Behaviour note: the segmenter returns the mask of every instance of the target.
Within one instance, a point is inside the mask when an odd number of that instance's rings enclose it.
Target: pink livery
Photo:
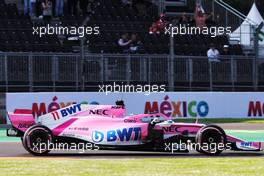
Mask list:
[[[172,152],[188,152],[190,147],[182,149],[181,146],[191,146],[197,151],[209,155],[219,155],[222,151],[227,150],[261,151],[261,143],[256,141],[244,141],[233,136],[227,135],[223,129],[215,125],[208,125],[196,123],[178,123],[164,115],[159,113],[151,114],[143,114],[126,116],[124,105],[98,105],[74,104],[41,116],[35,119],[30,111],[15,111],[15,113],[7,113],[13,127],[7,131],[9,136],[18,136],[22,138],[22,142],[25,149],[32,154],[37,155],[45,155],[52,150],[47,146],[58,143],[66,143],[72,145],[82,143],[91,144],[94,148],[120,150],[140,150]],[[44,149],[42,144],[46,144]]]

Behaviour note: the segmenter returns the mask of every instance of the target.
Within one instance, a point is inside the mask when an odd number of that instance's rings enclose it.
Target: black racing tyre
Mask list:
[[[198,144],[196,150],[199,152],[207,155],[216,156],[223,152],[224,149],[225,151],[225,148],[227,141],[226,135],[223,129],[218,126],[214,125],[207,125],[199,130],[196,136],[196,144]]]
[[[27,129],[27,130],[24,135],[23,138],[22,142],[25,149],[31,154],[40,156],[41,155],[45,155],[49,153],[50,151],[50,144],[52,144],[53,140],[52,140],[53,138],[52,133],[50,129],[44,126],[40,125],[35,125]]]

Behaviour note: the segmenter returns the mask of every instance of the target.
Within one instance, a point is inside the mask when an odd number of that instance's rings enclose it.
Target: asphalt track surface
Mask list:
[[[99,150],[95,151],[84,151],[84,154],[77,151],[70,151],[65,152],[57,151],[52,152],[44,158],[75,158],[80,159],[78,158],[85,159],[104,159],[109,158],[118,159],[123,158],[127,159],[142,158],[189,158],[196,157],[200,158],[209,157],[202,154],[197,153],[196,151],[192,151],[188,153],[179,152],[175,153],[168,152],[153,152],[131,151],[126,151],[104,150]],[[4,158],[8,157],[15,158],[38,158],[40,157],[33,156],[26,151],[20,142],[4,142],[0,144],[0,158]],[[248,130],[264,130],[264,124],[242,124],[238,123],[236,124],[217,124],[225,129]],[[244,152],[224,151],[219,157],[264,157],[264,151],[258,152]]]

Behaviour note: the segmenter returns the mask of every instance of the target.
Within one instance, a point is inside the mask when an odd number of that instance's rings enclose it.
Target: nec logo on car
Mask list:
[[[133,128],[127,128],[112,130],[107,131],[106,135],[107,139],[106,137],[107,142],[111,142],[118,141],[118,140],[123,142],[124,141],[138,140],[140,139],[141,129],[140,127],[135,127]],[[104,134],[101,132],[97,131],[93,131],[92,136],[92,140],[97,143],[103,141],[104,139]]]
[[[58,111],[53,112],[52,115],[54,119],[55,120],[59,120],[61,116],[62,117],[66,117],[66,116],[74,114],[81,111],[81,104],[77,104],[70,106],[60,110],[59,109],[60,115],[59,115]]]

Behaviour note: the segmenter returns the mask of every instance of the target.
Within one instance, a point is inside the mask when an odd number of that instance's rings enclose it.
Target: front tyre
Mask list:
[[[45,155],[50,152],[50,145],[52,142],[52,134],[50,130],[46,127],[41,125],[36,125],[31,127],[24,133],[23,140],[22,142],[25,149],[30,153],[34,155]]]
[[[199,130],[196,136],[197,151],[204,154],[214,156],[216,156],[223,152],[225,149],[227,138],[226,140],[226,135],[223,129],[215,125],[207,125]]]

